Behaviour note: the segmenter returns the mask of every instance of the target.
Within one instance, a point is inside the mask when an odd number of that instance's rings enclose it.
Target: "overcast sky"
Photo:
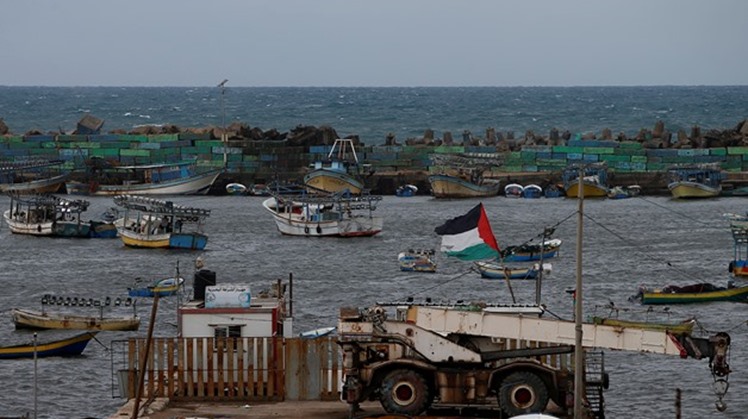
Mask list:
[[[230,86],[577,86],[600,85],[748,85],[748,0],[255,0],[208,1],[204,0],[54,0],[2,1],[0,86],[212,86],[227,78]]]

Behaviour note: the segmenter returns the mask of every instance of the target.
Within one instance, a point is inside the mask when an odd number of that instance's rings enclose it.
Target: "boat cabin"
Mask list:
[[[202,269],[195,273],[193,298],[178,309],[178,324],[180,337],[293,337],[292,324],[293,320],[285,296],[286,287],[279,281],[268,290],[252,294],[248,283],[236,283],[216,285],[216,276],[214,271]]]

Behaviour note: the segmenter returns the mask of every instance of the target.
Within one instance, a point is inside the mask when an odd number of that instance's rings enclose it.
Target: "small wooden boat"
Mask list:
[[[5,162],[0,164],[0,193],[34,194],[53,193],[58,192],[69,178],[69,172],[63,169],[64,161],[60,160],[32,160],[10,163]]]
[[[410,184],[406,184],[401,186],[396,189],[395,194],[398,197],[411,197],[416,195],[418,190],[418,188],[414,185]]]
[[[60,199],[52,195],[38,195],[22,196],[15,193],[10,193],[10,209],[4,212],[4,218],[9,227],[10,231],[15,234],[23,234],[41,236],[51,236],[55,233],[53,229],[56,219],[57,206]]]
[[[324,327],[316,329],[303,332],[300,333],[299,336],[306,339],[312,339],[321,337],[326,336],[337,330],[337,327],[329,326],[331,327]]]
[[[504,193],[507,198],[518,198],[522,197],[524,192],[524,188],[522,185],[515,183],[509,183],[504,188]]]
[[[401,271],[412,272],[428,272],[432,273],[436,271],[437,265],[436,261],[434,259],[435,251],[434,249],[424,250],[415,250],[411,249],[407,251],[399,253],[398,258],[399,267]]]
[[[185,161],[181,162],[144,165],[122,166],[113,166],[102,159],[92,159],[88,162],[89,172],[82,181],[66,181],[66,189],[69,194],[112,196],[123,194],[152,195],[173,195],[206,194],[217,178],[222,173],[223,169],[209,169],[202,171],[198,169],[196,161]]]
[[[47,342],[27,343],[0,347],[0,359],[32,358],[36,355],[37,358],[59,356],[76,356],[82,353],[90,340],[94,338],[97,332],[87,332],[71,337]]]
[[[617,186],[612,188],[608,191],[607,195],[609,199],[624,199],[639,196],[641,192],[641,187],[638,185],[631,185],[629,186]]]
[[[171,277],[169,278],[162,279],[147,287],[132,288],[128,288],[128,295],[131,297],[154,297],[157,295],[160,297],[170,296],[175,294],[179,291],[185,280],[181,277]]]
[[[538,185],[534,184],[530,184],[523,187],[523,197],[527,199],[532,199],[539,198],[543,196],[543,189]]]
[[[641,301],[642,304],[680,304],[723,301],[727,301],[748,302],[748,286],[734,287],[721,287],[706,283],[701,283],[685,286],[667,286],[660,289],[653,289],[641,287],[637,296]]]
[[[593,324],[609,325],[610,326],[626,328],[633,328],[651,330],[668,331],[677,334],[691,334],[696,323],[696,319],[690,319],[680,322],[659,322],[637,321],[622,320],[617,318],[612,318],[593,316],[592,321]]]
[[[562,175],[566,197],[579,198],[581,189],[580,184],[585,198],[606,197],[608,192],[608,186],[607,165],[603,162],[597,162],[583,165],[577,164],[572,164],[565,168]],[[580,172],[582,176],[580,180]]]
[[[125,209],[123,220],[116,223],[120,238],[126,246],[146,248],[159,248],[203,250],[207,244],[208,237],[203,231],[206,218],[210,215],[210,210],[177,205],[170,201],[164,201],[142,196],[121,195],[114,197],[115,204]]]
[[[13,309],[11,313],[14,324],[17,329],[66,329],[103,331],[101,330],[113,331],[117,330],[121,331],[138,330],[140,323],[140,319],[136,316],[126,317],[83,316],[60,313],[39,312],[25,309]]]
[[[244,185],[240,183],[228,183],[225,188],[228,195],[243,195],[247,194],[248,188]]]
[[[347,193],[332,194],[276,195],[263,201],[263,207],[272,215],[279,232],[285,235],[319,237],[327,236],[354,237],[373,236],[381,232],[383,225],[383,217],[374,215],[377,204],[383,197],[370,195],[353,196]]]
[[[428,176],[434,198],[465,198],[488,197],[497,196],[500,189],[500,182],[493,180],[482,180],[478,183],[472,182],[460,177],[441,174]]]
[[[498,262],[488,261],[476,261],[475,265],[482,278],[491,279],[538,279],[541,270],[538,263],[528,267],[523,267],[509,266]],[[543,263],[542,275],[550,275],[552,268],[551,264]]]
[[[356,152],[353,140],[349,139],[336,139],[328,154],[326,159],[314,162],[312,170],[304,176],[304,183],[311,187],[309,192],[315,193],[319,191],[333,193],[341,192],[347,190],[354,195],[360,194],[363,190],[364,186],[360,164]]]
[[[544,197],[549,198],[555,198],[562,197],[563,195],[563,189],[558,186],[554,184],[552,184],[547,186],[543,192]]]
[[[710,198],[719,196],[722,191],[721,181],[725,178],[719,165],[711,164],[704,164],[702,165],[692,165],[671,167],[668,171],[670,181],[668,188],[674,198]]]
[[[549,259],[556,256],[563,241],[559,239],[553,239],[544,241],[541,252],[541,244],[525,244],[513,246],[509,246],[500,250],[500,259],[506,262],[517,262],[536,261],[541,259]]]

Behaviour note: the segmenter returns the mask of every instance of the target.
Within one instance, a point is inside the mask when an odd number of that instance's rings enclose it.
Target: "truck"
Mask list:
[[[566,413],[574,406],[574,358],[576,322],[546,317],[543,305],[494,305],[467,303],[417,303],[409,301],[379,304],[366,308],[341,307],[338,325],[338,344],[342,351],[343,385],[341,395],[354,412],[361,402],[378,400],[389,414],[416,416],[434,407],[498,409],[506,417],[530,413],[542,413],[551,405]],[[608,388],[608,376],[604,369],[603,349],[609,349],[655,353],[698,359],[707,358],[714,378],[724,391],[718,394],[718,408],[727,389],[730,336],[722,332],[706,337],[693,337],[690,330],[642,325],[630,326],[583,323],[582,328],[585,359],[582,369],[586,415],[604,419],[604,390]]]

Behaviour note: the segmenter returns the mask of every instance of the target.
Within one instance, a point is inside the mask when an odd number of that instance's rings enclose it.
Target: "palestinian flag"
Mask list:
[[[449,256],[453,256],[463,260],[475,260],[493,258],[497,257],[499,253],[499,248],[482,204],[480,203],[464,215],[451,219],[435,229],[435,233],[442,236],[441,250]]]

